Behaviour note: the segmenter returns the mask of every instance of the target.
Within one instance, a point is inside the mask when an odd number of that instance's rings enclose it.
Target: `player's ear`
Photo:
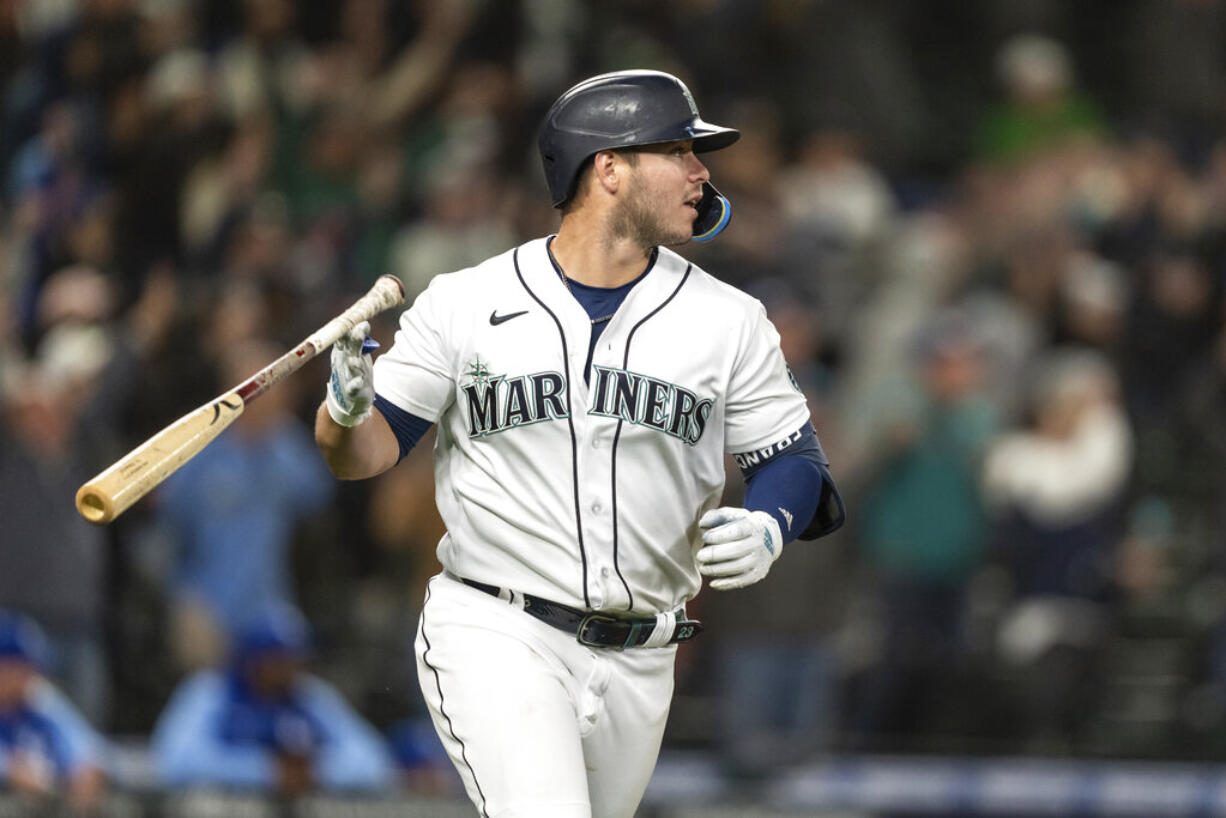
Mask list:
[[[593,158],[593,175],[597,184],[608,193],[612,194],[616,193],[621,183],[624,170],[624,163],[615,151],[605,150],[597,153]]]

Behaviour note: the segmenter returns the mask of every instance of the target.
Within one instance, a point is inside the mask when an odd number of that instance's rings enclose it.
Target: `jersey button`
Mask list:
[[[599,502],[595,502],[591,507],[592,512],[598,514],[603,510],[603,506]]]
[[[602,567],[600,572],[602,577],[608,577],[610,573],[608,567]]]
[[[600,440],[597,438],[593,438],[591,441],[591,447],[594,449],[600,449]]]

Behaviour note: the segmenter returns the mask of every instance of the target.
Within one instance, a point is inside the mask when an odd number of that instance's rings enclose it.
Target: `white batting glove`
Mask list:
[[[705,545],[695,554],[700,574],[714,578],[709,584],[714,590],[726,590],[748,586],[764,578],[782,551],[783,541],[778,523],[771,515],[763,511],[752,511],[742,508],[723,507],[707,511],[698,522],[705,531],[702,538]]]
[[[375,395],[373,384],[373,361],[369,353],[379,345],[368,338],[370,327],[369,322],[362,321],[334,343],[331,353],[331,374],[326,394],[327,410],[334,421],[343,426],[354,427],[365,421],[370,414]]]

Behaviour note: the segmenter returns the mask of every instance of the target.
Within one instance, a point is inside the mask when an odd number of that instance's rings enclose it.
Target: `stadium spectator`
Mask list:
[[[1213,269],[1214,260],[1188,249],[1180,248],[1156,254],[1140,266],[1129,318],[1130,330],[1123,345],[1122,370],[1123,389],[1129,410],[1138,423],[1140,433],[1160,433],[1175,411],[1182,384],[1211,347],[1221,323],[1220,309],[1223,287]]]
[[[106,778],[103,768],[106,743],[69,700],[40,673],[47,660],[48,645],[39,627],[28,616],[0,609],[0,788],[8,789],[31,801],[45,804],[58,799],[75,810],[87,811],[97,806],[106,789]]]
[[[1071,56],[1065,46],[1053,39],[1039,34],[1020,34],[1003,43],[997,56],[997,68],[1007,97],[983,119],[976,134],[977,148],[983,158],[998,160],[1014,160],[1029,157],[1044,149],[1056,148],[1069,140],[1095,135],[1104,131],[1103,117],[1097,106],[1076,88]]]
[[[290,798],[314,791],[377,792],[388,790],[394,779],[392,756],[380,734],[357,714],[334,687],[303,669],[310,650],[307,625],[296,609],[280,606],[262,612],[243,630],[226,669],[202,671],[185,679],[176,690],[153,730],[152,750],[159,779],[167,787],[257,791]]]
[[[293,388],[277,388],[250,404],[232,428],[167,480],[160,495],[159,515],[176,542],[178,554],[173,579],[171,636],[181,664],[190,671],[219,664],[226,652],[228,642],[253,615],[271,605],[292,603],[294,598],[288,551],[295,527],[317,512],[332,493],[333,484],[311,444],[309,433],[291,412]],[[249,340],[230,343],[223,356],[221,378],[226,387],[238,384],[282,353],[271,343]]]
[[[1014,598],[1000,625],[999,646],[1006,664],[1021,683],[1019,693],[1027,734],[1044,749],[1066,750],[1069,738],[1076,738],[1100,692],[1096,661],[1111,631],[1111,603],[1118,547],[1123,537],[1123,500],[1132,461],[1132,431],[1121,406],[1116,375],[1099,353],[1071,348],[1050,353],[1039,363],[1033,398],[1034,428],[1009,432],[994,442],[983,467],[984,492],[995,514],[995,541],[1008,567]]]
[[[460,795],[463,786],[442,745],[427,715],[402,720],[392,725],[388,732],[390,743],[400,778],[406,788],[412,792],[424,795]]]
[[[410,299],[422,292],[439,270],[460,269],[478,262],[489,255],[496,242],[513,240],[509,224],[499,211],[501,192],[497,181],[483,166],[439,168],[427,178],[423,218],[397,232],[392,240],[390,251],[394,272],[402,279]]]
[[[74,515],[63,514],[65,498],[72,497],[78,485],[91,476],[93,431],[84,427],[81,406],[68,397],[80,384],[54,374],[51,366],[19,366],[11,374],[0,402],[0,517],[4,522],[4,544],[0,551],[0,605],[27,611],[44,623],[56,648],[55,666],[46,668],[93,721],[105,722],[108,707],[107,672],[100,625],[104,607],[106,556],[104,533]],[[74,333],[57,337],[77,348],[99,348],[99,337]],[[84,359],[68,353],[80,363]]]
[[[915,379],[878,394],[878,430],[884,446],[861,502],[860,541],[865,563],[875,580],[882,618],[883,640],[879,660],[854,687],[853,728],[868,734],[902,734],[932,728],[944,715],[954,673],[964,658],[963,620],[967,583],[983,562],[988,532],[978,485],[982,457],[998,426],[997,410],[983,392],[985,351],[961,313],[945,312],[929,322],[917,336]]]
[[[122,409],[132,396],[139,372],[159,345],[174,318],[176,289],[172,280],[149,280],[140,300],[117,321],[113,313],[113,286],[100,271],[83,264],[57,271],[42,290],[36,307],[38,343],[33,356],[28,359],[17,345],[10,347],[0,385],[0,517],[4,522],[4,547],[0,549],[0,606],[21,610],[37,619],[53,646],[55,661],[46,670],[93,723],[105,726],[110,710],[110,677],[103,639],[109,554],[105,532],[64,511],[66,500],[114,454]]]

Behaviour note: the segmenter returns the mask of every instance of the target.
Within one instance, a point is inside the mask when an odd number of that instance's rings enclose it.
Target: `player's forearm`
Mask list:
[[[332,472],[338,479],[353,480],[371,477],[384,471],[397,463],[399,448],[395,435],[380,412],[374,411],[365,421],[354,427],[342,426],[333,420],[325,405],[321,404],[317,412],[315,427],[315,440]]]
[[[784,543],[791,542],[805,531],[815,512],[822,492],[823,476],[817,460],[802,454],[779,457],[769,462],[754,474],[747,486],[744,503],[745,509],[766,511],[779,523]]]

